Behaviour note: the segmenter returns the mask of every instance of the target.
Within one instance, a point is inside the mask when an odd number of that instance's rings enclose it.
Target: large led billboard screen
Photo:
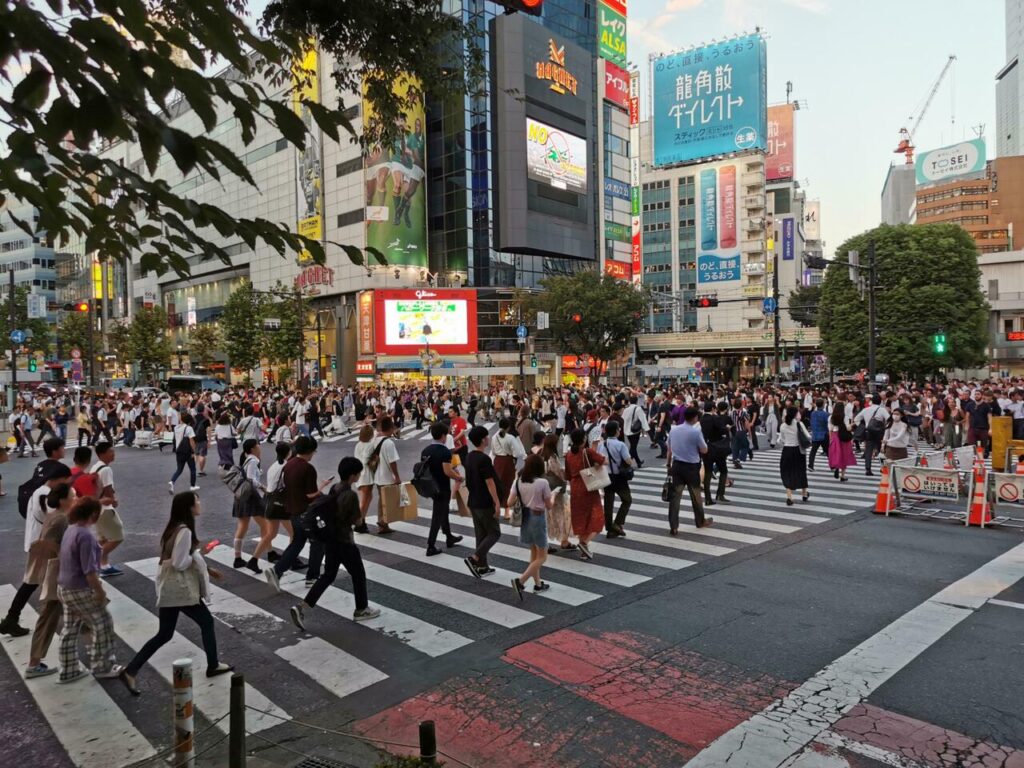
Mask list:
[[[475,352],[477,345],[477,325],[476,294],[474,290],[447,290],[409,289],[405,290],[375,290],[374,295],[376,322],[376,351],[385,354],[416,354],[426,346],[423,326],[430,326],[429,338],[430,348],[441,354],[462,354]]]
[[[584,139],[528,117],[526,121],[527,143],[527,164],[528,178],[547,185],[579,194],[587,194],[587,145]]]

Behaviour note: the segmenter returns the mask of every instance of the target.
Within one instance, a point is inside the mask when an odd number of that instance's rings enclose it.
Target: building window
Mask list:
[[[340,227],[362,223],[364,219],[364,208],[360,208],[338,215],[337,220],[337,226]]]
[[[336,169],[336,176],[340,177],[363,170],[363,157],[357,157],[350,160],[337,164]]]

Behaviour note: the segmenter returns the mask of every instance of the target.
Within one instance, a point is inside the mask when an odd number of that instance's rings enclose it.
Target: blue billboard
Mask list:
[[[758,149],[764,150],[767,146],[766,66],[766,45],[761,35],[750,35],[684,52],[659,57],[652,61],[653,104],[653,161],[655,166],[672,165],[735,152]]]

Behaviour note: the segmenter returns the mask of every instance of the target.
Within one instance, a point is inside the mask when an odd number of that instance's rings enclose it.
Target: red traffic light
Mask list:
[[[701,308],[707,308],[711,306],[711,301],[706,297],[701,297],[698,302],[698,306]]]
[[[572,319],[574,323],[581,323],[582,319],[582,315],[579,313],[575,313],[572,315]]]
[[[90,307],[88,301],[83,301],[75,304],[75,310],[81,312],[88,312]]]

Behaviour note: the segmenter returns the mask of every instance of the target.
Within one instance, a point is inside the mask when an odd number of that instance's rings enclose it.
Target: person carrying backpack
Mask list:
[[[462,540],[462,536],[452,534],[448,517],[452,493],[451,480],[455,482],[456,492],[462,483],[462,477],[452,467],[453,453],[446,444],[449,433],[448,425],[443,422],[436,422],[429,428],[433,442],[425,448],[421,456],[420,464],[414,469],[414,484],[419,488],[416,482],[421,473],[430,473],[437,491],[431,496],[432,504],[432,514],[427,543],[426,557],[442,554],[436,543],[439,531],[443,531],[446,537],[446,547],[451,548]]]
[[[317,532],[324,547],[325,567],[302,602],[290,608],[291,619],[300,630],[306,631],[305,614],[313,609],[326,589],[334,582],[340,565],[344,567],[351,577],[355,606],[353,621],[364,621],[379,617],[380,609],[368,605],[367,580],[359,549],[354,542],[353,527],[361,517],[359,499],[352,487],[363,471],[363,463],[354,457],[343,457],[337,466],[337,475],[340,480],[328,493],[315,499],[301,518],[303,523],[310,522],[312,531]]]
[[[858,413],[854,421],[855,427],[855,434],[859,426],[863,426],[864,444],[865,474],[872,477],[872,461],[875,454],[880,453],[887,423],[890,416],[889,412],[881,403],[881,397],[876,392],[871,399],[871,404]]]
[[[174,429],[174,442],[177,467],[168,484],[169,494],[174,495],[174,484],[187,465],[190,472],[190,490],[194,492],[199,490],[197,483],[197,472],[195,460],[196,436],[193,427],[193,418],[187,411],[181,418],[180,422]]]

